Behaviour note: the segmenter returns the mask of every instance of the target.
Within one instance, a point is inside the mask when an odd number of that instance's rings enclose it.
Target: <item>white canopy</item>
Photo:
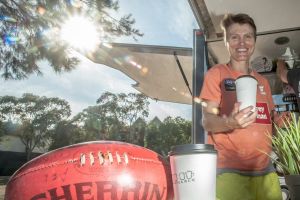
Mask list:
[[[158,100],[165,101],[188,104],[191,104],[192,76],[193,69],[192,60],[192,49],[190,48],[167,47],[132,44],[117,44],[115,43],[110,47],[103,45],[93,54],[88,56],[92,61],[112,67],[126,74],[137,83],[132,86],[137,89],[137,90],[153,99]],[[185,82],[184,77],[186,77],[187,82]]]

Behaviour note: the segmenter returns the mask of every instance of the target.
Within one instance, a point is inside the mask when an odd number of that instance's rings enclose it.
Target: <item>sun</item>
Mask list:
[[[100,34],[96,27],[94,23],[88,19],[82,16],[74,16],[70,18],[69,18],[62,26],[60,34],[61,39],[65,41],[71,45],[74,48],[81,50],[87,51],[91,51],[95,49],[100,43]]]

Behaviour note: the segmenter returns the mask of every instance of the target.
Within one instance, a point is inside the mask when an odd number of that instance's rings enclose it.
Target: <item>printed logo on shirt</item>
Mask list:
[[[264,89],[264,86],[263,85],[259,85],[258,87],[261,95],[266,95],[266,93]]]
[[[225,90],[228,91],[235,91],[236,90],[235,81],[236,80],[229,78],[231,79],[225,79],[224,82]]]
[[[271,124],[271,120],[270,113],[268,109],[267,103],[256,103],[256,107],[258,112],[258,114],[256,118],[256,123],[263,124]]]

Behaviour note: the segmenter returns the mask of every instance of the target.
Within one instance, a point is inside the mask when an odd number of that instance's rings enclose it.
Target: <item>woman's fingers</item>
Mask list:
[[[253,106],[249,106],[249,107],[243,109],[239,112],[234,115],[233,117],[236,122],[237,126],[241,128],[245,128],[246,127],[252,123],[255,122],[257,114],[257,113],[256,109],[253,113]]]

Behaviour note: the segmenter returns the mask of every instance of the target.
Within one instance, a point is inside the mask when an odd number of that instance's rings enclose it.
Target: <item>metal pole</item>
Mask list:
[[[199,97],[203,82],[205,71],[206,73],[208,65],[207,58],[207,51],[204,32],[202,30],[196,29],[193,33],[193,41],[194,39],[193,48],[193,92],[192,115],[192,123],[193,121],[192,130],[192,143],[205,143],[206,139],[206,134],[204,129],[203,129],[201,121],[202,121],[202,113],[201,104],[194,101],[194,97]]]
[[[191,90],[188,82],[184,72],[183,70],[180,62],[175,51],[174,52],[174,56],[177,64],[180,70],[181,74],[188,89],[191,95],[192,95],[192,91]]]

